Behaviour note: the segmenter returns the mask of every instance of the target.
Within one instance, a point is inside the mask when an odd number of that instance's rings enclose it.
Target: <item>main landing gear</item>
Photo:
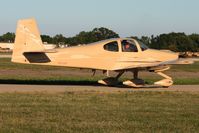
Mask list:
[[[163,67],[165,68],[157,69],[151,69],[148,71],[153,72],[154,72],[163,77],[165,78],[161,80],[154,83],[155,86],[168,88],[169,87],[172,85],[173,85],[173,81],[172,78],[163,73],[163,71],[165,71],[171,68],[169,67]],[[145,81],[141,79],[138,78],[138,72],[139,72],[136,68],[135,70],[131,70],[131,71],[133,74],[133,79],[124,81],[123,84],[123,85],[136,88],[147,87],[147,85],[145,85]],[[120,71],[116,77],[109,77],[98,81],[98,83],[109,86],[115,86],[119,84],[119,80],[118,79],[126,72],[124,71]]]
[[[120,71],[116,77],[109,77],[98,81],[98,83],[109,86],[114,86],[118,84],[119,84],[119,80],[118,79],[123,75],[125,71],[121,71],[121,73]]]

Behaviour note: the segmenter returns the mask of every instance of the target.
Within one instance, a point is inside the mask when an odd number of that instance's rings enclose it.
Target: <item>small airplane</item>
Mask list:
[[[132,87],[143,87],[145,84],[144,80],[138,78],[138,71],[147,71],[156,73],[164,78],[161,80],[154,83],[154,85],[165,87],[170,87],[173,83],[173,79],[162,72],[170,69],[170,65],[175,64],[189,64],[194,62],[190,61],[181,61],[178,54],[170,51],[149,49],[148,47],[141,42],[134,39],[128,38],[115,38],[101,41],[86,45],[80,46],[76,46],[65,48],[59,48],[51,50],[46,50],[43,45],[37,25],[37,24],[34,18],[19,20],[17,26],[16,35],[12,57],[12,62],[18,63],[31,64],[44,65],[59,66],[80,68],[84,68],[91,69],[95,73],[96,70],[101,70],[105,73],[107,73],[107,78],[98,81],[98,83],[105,85],[112,86],[118,84],[118,80],[124,73],[129,71],[133,73],[133,79],[128,80],[123,82],[124,85]],[[110,71],[114,71],[118,73],[116,77],[110,77],[109,74]]]

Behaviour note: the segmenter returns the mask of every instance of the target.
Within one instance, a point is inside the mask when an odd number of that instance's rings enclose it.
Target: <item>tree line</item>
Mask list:
[[[147,36],[138,37],[134,36],[130,37],[137,39],[141,41],[147,45],[151,48],[158,49],[168,49],[173,51],[178,52],[190,51],[195,52],[199,51],[199,34],[195,34],[187,35],[184,33],[176,33],[172,32],[174,33],[162,34],[155,36],[153,35],[149,37]],[[83,31],[73,37],[66,37],[61,34],[58,34],[52,37],[48,35],[41,35],[41,37],[42,41],[51,44],[60,45],[58,44],[73,46],[80,44],[86,44],[107,39],[114,38],[118,38],[119,36],[117,33],[107,28],[102,27],[100,28],[94,28],[93,30],[89,31]],[[15,34],[9,32],[0,36],[0,42],[8,42],[12,43],[14,42]]]
[[[53,37],[48,36],[50,35],[41,35],[42,41],[45,42],[55,44],[60,44],[58,43],[65,44],[70,44],[68,45],[72,46],[80,44],[86,44],[107,39],[114,38],[118,38],[119,36],[118,34],[113,31],[103,27],[99,28],[95,28],[91,31],[85,32],[87,31],[83,31],[76,35],[77,36],[67,38],[65,37],[61,34],[56,35]]]
[[[142,38],[134,37],[146,44],[151,48],[158,49],[168,49],[172,51],[179,52],[187,52],[185,51],[198,52],[199,50],[199,34],[195,34],[187,35],[184,33],[176,33],[172,32],[172,33],[158,35],[154,37],[153,35],[150,37],[144,36],[140,37]]]

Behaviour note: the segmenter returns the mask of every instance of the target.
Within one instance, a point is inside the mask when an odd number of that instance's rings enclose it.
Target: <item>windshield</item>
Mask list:
[[[149,47],[142,42],[140,41],[138,41],[139,44],[142,51],[144,51],[148,49]]]

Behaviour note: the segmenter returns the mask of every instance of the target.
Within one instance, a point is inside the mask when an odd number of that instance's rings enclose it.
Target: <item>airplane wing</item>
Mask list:
[[[173,63],[170,64],[174,65],[178,65],[189,64],[193,64],[195,62],[192,60],[185,59],[181,59]]]
[[[178,58],[180,59],[175,62],[171,63],[171,65],[176,65],[174,64],[178,65],[191,64],[192,64],[197,61],[199,61],[199,58]]]
[[[158,66],[162,65],[161,64],[160,62],[155,62],[157,63],[152,62],[151,63],[137,64],[131,65],[133,64],[129,65],[121,65],[121,64],[114,66],[113,70],[115,71],[120,70],[137,69],[135,68],[141,69],[153,67]]]
[[[136,62],[134,65],[116,66],[115,65],[114,70],[123,70],[134,69],[138,68],[139,69],[149,68],[161,66],[170,65],[181,65],[192,64],[197,61],[199,61],[199,58],[180,58],[177,60],[173,61],[157,62],[152,62],[142,63],[138,63],[136,66]]]

